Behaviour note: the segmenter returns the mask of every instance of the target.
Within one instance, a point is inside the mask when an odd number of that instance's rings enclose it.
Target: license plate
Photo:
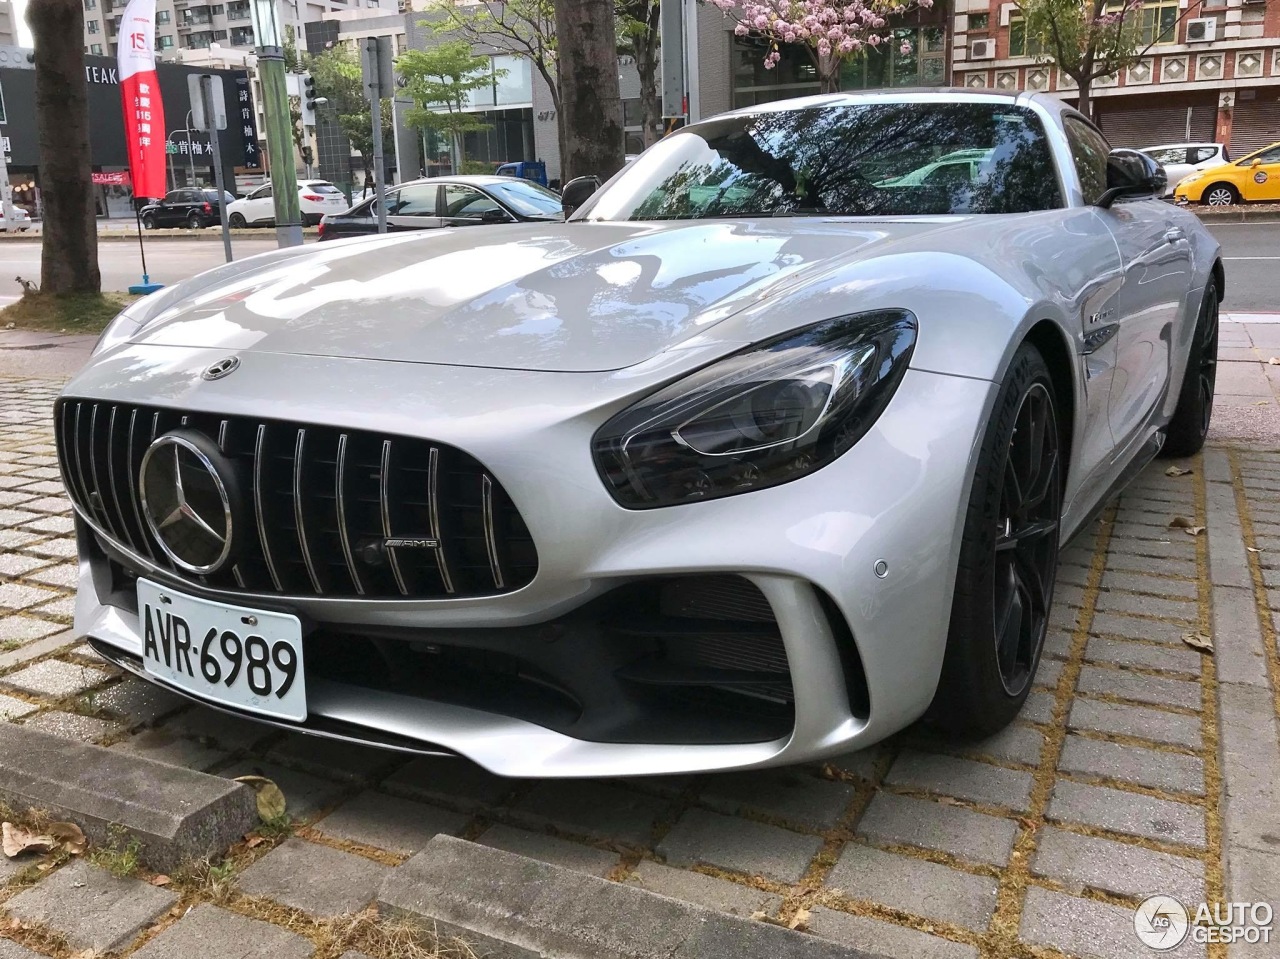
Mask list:
[[[307,718],[301,625],[296,616],[218,603],[182,594],[141,578],[137,582],[139,616],[143,634],[143,666],[148,673],[200,697],[240,709],[272,717],[301,722]]]

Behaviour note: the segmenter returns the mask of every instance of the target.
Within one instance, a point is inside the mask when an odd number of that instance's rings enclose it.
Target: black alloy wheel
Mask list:
[[[994,639],[1000,676],[1007,694],[1018,697],[1030,683],[1048,621],[1052,586],[1057,567],[1059,516],[1061,504],[1060,436],[1052,398],[1045,384],[1036,382],[1023,395],[1007,453],[998,514],[1000,518],[993,552],[995,628]]]
[[[1202,448],[1208,433],[1212,416],[1217,373],[1219,326],[1219,302],[1216,285],[1212,280],[1205,290],[1187,360],[1187,367],[1177,405],[1166,432],[1166,441],[1160,452],[1161,457],[1181,457],[1193,455]]]
[[[1019,347],[1002,382],[979,449],[961,539],[948,634],[938,686],[926,717],[946,735],[972,739],[991,735],[1013,720],[1029,695],[1047,631],[1057,568],[1064,477],[1068,463],[1052,376],[1039,350],[1028,342]]]

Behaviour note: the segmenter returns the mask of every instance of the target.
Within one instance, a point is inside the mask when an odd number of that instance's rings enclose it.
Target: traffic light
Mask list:
[[[314,154],[312,149],[309,145],[301,147],[301,154],[304,165],[309,166],[313,163]]]
[[[318,102],[326,102],[317,96],[315,77],[308,75],[304,79],[303,84],[304,88],[303,93],[303,97],[309,110],[314,110]]]

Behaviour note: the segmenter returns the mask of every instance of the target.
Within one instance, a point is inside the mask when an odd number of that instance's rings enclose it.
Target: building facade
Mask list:
[[[17,32],[16,13],[11,0],[0,0],[0,46],[11,46],[17,44]]]
[[[1172,142],[1203,141],[1226,143],[1235,157],[1280,140],[1280,0],[1148,0],[1141,9],[1146,54],[1133,66],[1093,83],[1094,117],[1115,146],[1143,147]],[[1072,101],[1075,97],[1074,83],[1051,64],[1044,61],[1032,38],[1028,38],[1016,4],[1003,0],[954,0],[952,51],[952,84],[970,89],[1043,90]]]
[[[161,55],[176,56],[179,51],[207,49],[213,44],[247,50],[254,46],[250,0],[156,0],[156,50]],[[381,16],[401,13],[401,0],[276,0],[278,19],[287,36],[301,37],[306,23],[335,15],[348,14]],[[83,0],[85,9],[84,42],[86,52],[92,55],[115,56],[120,23],[126,0]]]

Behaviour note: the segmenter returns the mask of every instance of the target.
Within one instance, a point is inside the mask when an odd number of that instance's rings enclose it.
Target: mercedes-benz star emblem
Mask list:
[[[169,433],[156,439],[146,452],[141,463],[139,488],[143,515],[151,532],[166,555],[183,570],[202,575],[217,571],[226,561],[232,550],[233,507],[227,479],[221,476],[214,462],[216,451],[203,449],[202,436]]]
[[[215,380],[220,379],[228,375],[238,368],[240,361],[238,357],[234,356],[229,356],[209,366],[203,371],[202,376],[205,380]]]

